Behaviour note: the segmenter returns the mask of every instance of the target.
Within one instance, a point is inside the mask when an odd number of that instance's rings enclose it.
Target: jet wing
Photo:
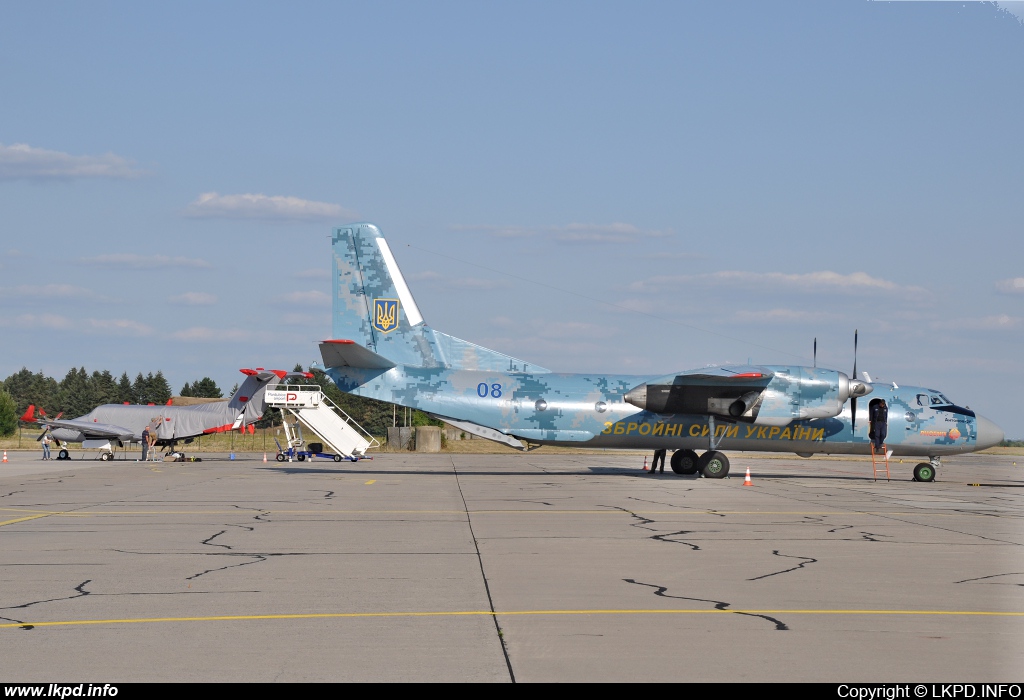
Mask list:
[[[131,430],[117,425],[72,419],[68,420],[57,420],[49,419],[44,421],[44,424],[51,428],[63,428],[78,431],[87,439],[101,438],[106,439],[117,439],[123,441],[137,439]]]
[[[626,393],[625,401],[642,409],[658,413],[681,413],[701,415],[707,414],[726,415],[738,418],[750,409],[775,374],[767,368],[754,366],[723,366],[690,370],[659,378],[638,386]]]

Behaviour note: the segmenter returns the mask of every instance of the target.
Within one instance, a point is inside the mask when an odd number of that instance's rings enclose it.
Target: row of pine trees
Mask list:
[[[40,372],[34,373],[24,368],[0,382],[0,436],[9,435],[16,430],[18,419],[31,403],[51,417],[63,412],[65,418],[76,418],[87,414],[97,406],[113,403],[146,404],[164,404],[173,396],[172,389],[161,371],[144,375],[140,371],[133,382],[125,371],[117,380],[109,370],[88,372],[84,367],[72,369],[59,381]],[[385,435],[388,427],[408,421],[412,425],[441,424],[419,411],[404,413],[402,409],[396,411],[392,404],[341,392],[325,374],[315,369],[312,380],[289,380],[296,383],[320,385],[327,396],[371,434],[380,437]],[[211,378],[204,377],[193,382],[187,382],[176,395],[188,397],[227,398],[235,392],[237,385],[225,395]],[[280,423],[280,413],[269,408],[256,426],[261,428]],[[296,365],[295,371],[303,371],[302,365]]]
[[[59,381],[40,372],[33,373],[25,367],[3,380],[2,388],[14,399],[18,415],[22,414],[31,403],[52,416],[60,412],[71,418],[83,416],[97,406],[110,403],[159,404],[166,403],[173,395],[170,385],[160,370],[143,375],[140,371],[133,382],[125,371],[117,380],[109,370],[88,372],[85,368],[73,368]],[[213,379],[205,377],[193,383],[186,383],[179,395],[218,398],[223,396]]]

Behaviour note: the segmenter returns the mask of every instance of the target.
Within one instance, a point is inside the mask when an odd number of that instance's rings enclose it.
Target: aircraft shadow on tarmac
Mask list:
[[[548,476],[615,475],[639,477],[648,477],[651,473],[634,469],[610,467],[587,467],[580,469],[551,471],[521,470],[476,470],[456,469],[459,476],[512,476],[535,477],[539,474]],[[364,469],[360,470],[337,468],[287,467],[261,467],[261,469],[290,475],[305,474],[380,476],[410,476],[417,475],[448,476],[452,474],[451,468],[440,468],[436,470],[410,469],[397,468],[393,469]],[[871,476],[806,474],[776,474],[762,473],[757,477],[763,479],[783,480],[798,479],[803,480],[857,482],[872,483]],[[656,480],[669,479],[684,481],[702,480],[701,475],[678,475],[667,472],[665,474],[656,476]],[[911,482],[910,478],[895,477],[889,480],[893,482]],[[735,476],[742,480],[742,475]]]

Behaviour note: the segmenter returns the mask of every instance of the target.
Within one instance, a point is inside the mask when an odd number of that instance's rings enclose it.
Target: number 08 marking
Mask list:
[[[496,383],[488,385],[487,383],[483,382],[477,385],[477,392],[479,397],[485,398],[489,395],[493,398],[500,398],[502,395],[502,388],[500,384]]]

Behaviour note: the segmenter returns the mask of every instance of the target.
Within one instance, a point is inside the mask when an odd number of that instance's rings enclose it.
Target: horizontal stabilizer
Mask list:
[[[351,340],[338,340],[323,340],[319,345],[325,368],[340,367],[345,366],[357,368],[386,370],[397,366],[393,362],[382,356]]]

